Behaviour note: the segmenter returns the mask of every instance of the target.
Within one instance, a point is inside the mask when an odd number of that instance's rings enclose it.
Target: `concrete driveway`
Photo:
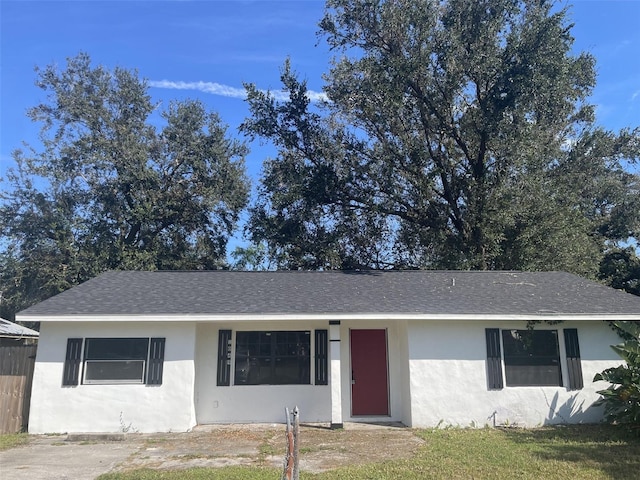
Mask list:
[[[89,440],[67,441],[67,435],[38,435],[30,437],[28,444],[0,452],[0,479],[7,480],[93,480],[98,476],[114,469],[142,447],[142,442],[137,439],[124,438],[116,441],[98,437]]]

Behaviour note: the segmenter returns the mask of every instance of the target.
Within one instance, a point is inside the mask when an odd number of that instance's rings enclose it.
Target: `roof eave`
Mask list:
[[[24,339],[28,339],[37,338],[40,336],[37,334],[0,334],[0,338]]]
[[[151,322],[235,322],[290,321],[306,321],[353,320],[362,321],[371,320],[380,321],[384,320],[427,321],[640,321],[640,313],[634,314],[591,314],[559,313],[493,314],[457,314],[453,313],[439,314],[409,313],[345,313],[279,314],[273,314],[105,314],[29,315],[19,316],[19,320],[23,322],[122,322],[126,321]]]

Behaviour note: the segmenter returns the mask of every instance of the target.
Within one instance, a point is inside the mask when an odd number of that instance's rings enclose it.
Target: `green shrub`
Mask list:
[[[625,342],[615,345],[611,348],[627,363],[614,368],[609,368],[595,375],[594,381],[605,381],[611,384],[607,389],[598,391],[601,397],[594,405],[604,405],[607,418],[610,423],[625,424],[640,432],[640,324],[633,322],[617,322],[613,324],[624,333]]]

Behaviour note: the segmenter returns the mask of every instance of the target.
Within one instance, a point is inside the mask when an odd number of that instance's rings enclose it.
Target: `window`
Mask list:
[[[246,331],[236,333],[235,369],[234,384],[239,385],[284,384],[310,384],[310,331]]]
[[[583,388],[584,382],[583,378],[577,329],[573,328],[564,329],[564,338],[566,369],[566,386],[563,381],[560,362],[559,345],[560,338],[557,330],[500,330],[496,328],[490,328],[485,330],[486,336],[487,358],[487,385],[490,390],[499,390],[503,388],[503,362],[505,374],[506,386],[565,386],[570,390],[578,390]]]
[[[70,386],[78,385],[80,364],[83,368],[82,384],[117,384],[121,383],[154,384],[162,384],[165,338],[69,338],[67,344],[67,351],[63,376],[63,385]],[[84,341],[84,349],[80,348]]]
[[[502,330],[502,336],[504,351],[505,379],[507,386],[562,386],[562,382],[559,351],[558,336],[557,330]]]
[[[144,383],[144,376],[149,344],[149,338],[88,338],[85,342],[84,367],[84,383],[103,383],[107,382],[138,383]]]

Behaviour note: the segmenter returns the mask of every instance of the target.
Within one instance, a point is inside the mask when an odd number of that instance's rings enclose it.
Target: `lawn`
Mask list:
[[[301,473],[301,480],[376,479],[504,479],[591,479],[638,478],[640,470],[640,438],[620,428],[603,425],[583,425],[577,426],[547,427],[527,430],[514,428],[494,429],[453,429],[415,430],[415,434],[426,441],[416,455],[409,459],[342,468],[320,474]],[[98,480],[223,480],[245,480],[280,479],[281,472],[277,469],[253,467],[227,467],[217,469],[197,468],[174,471],[137,470],[133,472],[101,475]]]

